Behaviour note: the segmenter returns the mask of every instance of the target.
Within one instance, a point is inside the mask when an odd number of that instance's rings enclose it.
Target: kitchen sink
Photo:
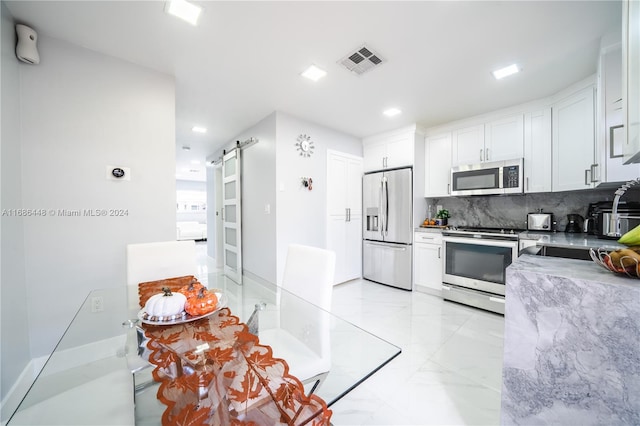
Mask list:
[[[533,246],[523,249],[519,254],[529,254],[541,256],[555,257],[572,259],[585,260],[591,261],[591,257],[587,248],[572,248],[566,247],[544,246]]]

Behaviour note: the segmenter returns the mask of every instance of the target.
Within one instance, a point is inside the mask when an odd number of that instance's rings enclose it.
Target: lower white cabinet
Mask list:
[[[443,250],[442,241],[442,234],[435,232],[415,232],[414,241],[414,289],[420,291],[440,296],[442,287]]]

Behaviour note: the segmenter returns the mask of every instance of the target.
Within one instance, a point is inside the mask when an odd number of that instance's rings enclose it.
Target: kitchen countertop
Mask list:
[[[523,255],[517,259],[506,269],[505,317],[501,425],[555,424],[612,425],[640,424],[640,399],[638,395],[640,372],[637,362],[640,356],[640,280],[614,274],[590,261]]]
[[[579,249],[600,248],[600,247],[613,250],[627,247],[614,240],[597,238],[596,236],[582,233],[548,232],[530,231],[526,231],[519,234],[519,239],[536,240],[538,246],[558,247]]]
[[[434,233],[442,233],[443,228],[437,227],[419,227],[414,229],[415,232]]]

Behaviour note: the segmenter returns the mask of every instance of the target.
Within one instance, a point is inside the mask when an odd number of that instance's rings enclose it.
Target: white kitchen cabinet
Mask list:
[[[454,130],[452,136],[452,166],[456,166],[468,164],[475,164],[484,161],[484,140],[485,134],[484,129],[484,125],[477,125],[475,126],[467,127]]]
[[[523,123],[523,114],[518,114],[511,116],[502,118],[485,123],[484,128],[485,132],[484,161],[486,162],[518,159],[523,157],[523,140],[524,136]]]
[[[552,159],[551,132],[551,108],[545,108],[537,111],[527,112],[524,116],[524,190],[526,193],[547,192],[551,192],[552,188],[552,173],[551,169]]]
[[[625,109],[626,137],[624,155],[625,162],[630,163],[640,163],[640,42],[640,2],[636,1],[625,1],[623,4],[623,20],[624,82],[623,92],[625,95]]]
[[[443,266],[442,253],[442,234],[435,232],[415,232],[414,239],[414,289],[420,291],[436,295],[441,295],[442,283],[442,270]]]
[[[602,165],[601,169],[601,182],[619,182],[632,180],[640,176],[640,164],[625,164],[624,152],[626,143],[626,130],[624,126],[624,118],[622,88],[622,49],[620,43],[603,48],[600,55],[599,69],[598,116],[598,131],[596,141],[598,164]]]
[[[552,188],[554,192],[571,190],[588,189],[594,187],[598,180],[598,174],[597,165],[594,161],[595,151],[594,87],[590,86],[553,104],[552,109]]]
[[[453,130],[453,142],[452,165],[456,166],[486,162],[517,159],[523,157],[523,142],[524,134],[522,113],[511,116],[498,118],[478,125]]]
[[[365,139],[363,147],[364,159],[364,170],[369,171],[387,169],[413,165],[414,145],[415,132],[411,131],[400,131],[402,132],[389,134],[382,136]]]
[[[451,154],[452,149],[451,142],[451,133],[427,137],[425,140],[425,196],[427,198],[450,196]]]
[[[326,244],[327,248],[336,252],[335,284],[361,277],[362,253],[362,187],[363,159],[349,154],[329,150],[327,154],[327,239]]]

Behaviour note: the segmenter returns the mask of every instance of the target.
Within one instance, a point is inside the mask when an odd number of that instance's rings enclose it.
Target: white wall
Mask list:
[[[0,362],[1,380],[0,393],[3,403],[8,393],[30,360],[29,335],[27,309],[27,294],[25,281],[23,228],[24,220],[20,217],[2,215],[0,226],[1,237],[0,260],[0,310],[1,318],[0,347],[2,347]],[[2,17],[0,25],[1,37],[1,98],[0,181],[0,209],[13,209],[22,207],[22,183],[20,133],[20,120],[19,67],[28,65],[19,65],[14,53],[16,38],[12,18],[5,4],[1,2],[1,11]],[[2,420],[12,413],[2,410]]]
[[[362,141],[360,139],[326,127],[297,118],[285,113],[277,112],[276,180],[278,213],[276,218],[277,246],[277,283],[281,283],[288,245],[292,243],[297,243],[326,248],[326,194],[327,148],[358,156],[363,156]],[[307,134],[315,144],[314,153],[309,157],[300,156],[295,145],[300,134]],[[312,177],[314,188],[310,191],[301,185],[301,177]]]
[[[126,285],[125,246],[132,243],[175,239],[176,208],[175,175],[175,85],[173,78],[51,38],[39,37],[41,61],[39,66],[21,67],[22,206],[26,208],[53,210],[64,209],[124,209],[128,215],[121,217],[68,217],[52,216],[27,218],[24,225],[25,257],[31,356],[36,357],[49,353],[90,290]],[[131,181],[106,180],[106,165],[117,165],[131,168]]]

